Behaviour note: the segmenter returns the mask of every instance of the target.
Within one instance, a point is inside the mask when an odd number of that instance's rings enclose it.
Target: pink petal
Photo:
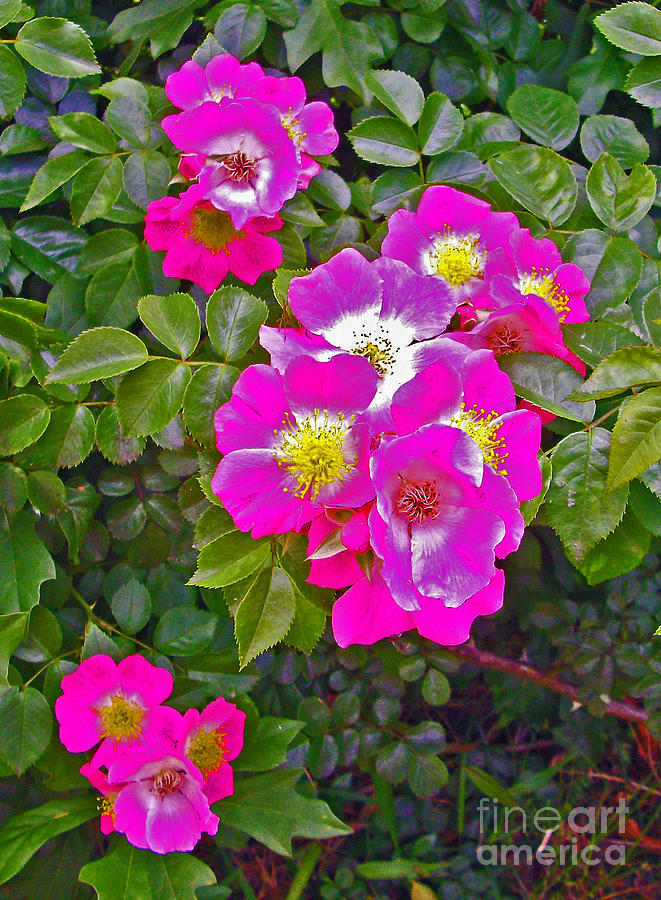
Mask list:
[[[215,427],[217,434],[217,444],[219,452],[226,454],[234,450],[260,447],[273,448],[275,441],[274,431],[279,432],[290,411],[285,397],[282,377],[275,369],[265,365],[253,365],[243,371],[234,386],[231,400],[220,408],[215,414]]]
[[[411,614],[419,633],[441,645],[452,646],[464,643],[470,636],[470,629],[477,615],[489,615],[498,611],[502,606],[505,579],[502,570],[495,570],[493,577],[487,586],[457,608],[445,608],[440,601],[426,598],[421,601],[421,609]]]
[[[138,696],[144,705],[148,707],[159,705],[170,696],[173,686],[173,678],[170,672],[163,668],[152,665],[142,656],[137,654],[122,659],[118,665],[121,688],[125,696]]]
[[[352,644],[372,644],[385,637],[401,633],[412,628],[414,624],[413,615],[400,608],[395,602],[377,567],[372,568],[371,582],[365,577],[336,601],[332,611],[332,625],[334,638],[341,647],[346,647]]]

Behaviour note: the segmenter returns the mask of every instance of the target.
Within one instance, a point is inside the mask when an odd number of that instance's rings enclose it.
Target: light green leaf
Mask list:
[[[417,81],[409,75],[401,71],[381,70],[370,70],[365,77],[365,85],[385,107],[410,126],[416,123],[420,117],[425,100],[423,91]]]
[[[138,302],[138,313],[143,322],[156,338],[169,349],[185,358],[189,356],[198,345],[201,329],[200,316],[196,305],[190,294],[177,293],[167,296],[147,295]]]
[[[160,619],[154,633],[154,644],[160,651],[177,656],[193,656],[203,651],[212,641],[218,621],[218,616],[212,613],[187,606],[179,606],[167,611]]]
[[[55,567],[51,556],[35,533],[34,528],[35,519],[26,512],[20,512],[8,520],[4,515],[0,520],[0,614],[28,611],[39,602],[39,590],[42,582],[55,578]]]
[[[627,510],[622,521],[614,531],[590,550],[578,567],[591,586],[627,573],[639,566],[645,556],[649,552],[651,540],[650,532],[642,525],[631,511]]]
[[[613,490],[641,474],[661,458],[661,387],[655,387],[644,391],[629,401],[621,411],[613,430],[608,479],[608,490]]]
[[[46,74],[67,77],[81,77],[101,72],[89,39],[81,27],[62,18],[46,17],[30,20],[19,30],[14,48],[33,66]]]
[[[95,422],[91,411],[85,406],[74,404],[65,404],[53,410],[48,426],[43,434],[36,443],[21,453],[17,460],[20,464],[43,468],[70,468],[78,465],[89,455],[93,446],[95,430]]]
[[[522,84],[512,93],[507,102],[507,109],[514,120],[526,134],[538,143],[556,150],[561,150],[569,145],[577,132],[579,124],[579,112],[575,101],[567,94],[554,89],[533,84]]]
[[[645,56],[661,55],[661,13],[650,4],[636,1],[622,3],[595,18],[595,25],[609,41],[622,49]]]
[[[602,153],[590,169],[586,181],[586,190],[590,204],[598,217],[606,226],[618,231],[627,231],[639,222],[649,210],[656,197],[656,182],[653,172],[644,165],[636,164],[628,176],[614,157],[607,153]]]
[[[649,347],[629,347],[615,352],[601,362],[587,380],[572,394],[572,399],[600,399],[622,393],[631,388],[661,381],[661,348]]]
[[[22,0],[3,0],[0,3],[0,27],[3,27],[14,20],[21,10],[22,5]]]
[[[423,155],[433,156],[447,151],[457,143],[461,136],[463,129],[463,118],[460,111],[456,108],[445,94],[438,92],[433,92],[427,98],[419,121],[418,133]]]
[[[294,618],[296,607],[296,599],[293,585],[287,574],[281,569],[276,567],[261,576],[239,605],[235,619],[235,633],[238,646],[241,669],[261,653],[285,637]]]
[[[246,730],[244,742],[240,755],[232,764],[232,768],[236,771],[260,772],[272,769],[284,762],[286,758],[288,748],[292,741],[306,724],[300,721],[267,716],[260,719]]]
[[[42,694],[33,687],[27,687],[22,690],[13,686],[0,686],[0,720],[4,723],[0,733],[0,758],[19,776],[37,760],[45,750],[50,740],[53,722],[50,706]]]
[[[292,852],[291,841],[293,837],[305,837],[311,839],[322,839],[350,834],[351,829],[334,816],[325,802],[304,797],[295,791],[295,785],[301,774],[301,770],[278,770],[235,781],[233,795],[214,804],[214,809],[222,820],[231,822],[232,826],[250,835],[277,853],[289,856]]]
[[[0,45],[0,118],[10,118],[21,104],[25,95],[27,81],[24,67],[18,57],[5,45]]]
[[[645,106],[655,108],[661,107],[661,57],[650,57],[642,60],[633,67],[628,76],[624,86],[628,93]]]
[[[181,407],[185,390],[191,375],[190,368],[181,362],[163,358],[151,359],[138,369],[124,375],[117,390],[116,399],[119,421],[125,434],[129,437],[140,437],[155,433],[169,423]]]
[[[50,838],[68,831],[98,816],[95,798],[90,794],[82,796],[59,797],[35,808],[11,817],[0,827],[0,883],[5,883],[22,869],[38,849]]]
[[[489,165],[502,187],[527,209],[534,214],[549,221],[554,227],[562,224],[572,212],[576,204],[578,188],[575,177],[566,161],[549,148],[522,146],[506,152],[490,160]]]
[[[240,288],[224,287],[214,292],[208,301],[206,313],[206,324],[209,338],[215,349],[227,362],[238,359],[245,355],[257,339],[260,327],[267,319],[267,308],[263,301],[256,298]]]
[[[546,497],[544,508],[549,522],[560,538],[571,561],[578,564],[595,544],[611,533],[621,520],[627,503],[628,488],[623,486],[607,494],[606,487],[611,434],[603,428],[596,428],[588,432],[577,432],[563,439],[557,446],[553,454],[553,478]]]
[[[72,384],[83,384],[125,373],[142,365],[148,358],[147,350],[143,342],[136,336],[119,328],[107,327],[99,327],[81,333],[64,352],[47,377],[47,382],[60,382]]]
[[[186,428],[193,438],[209,448],[215,447],[216,438],[213,419],[216,411],[230,399],[233,386],[239,375],[239,369],[221,364],[210,363],[196,368],[185,392],[183,404],[183,417]]]
[[[169,163],[164,155],[154,150],[145,150],[131,154],[126,161],[123,172],[123,185],[128,196],[140,207],[145,209],[150,202],[160,198],[165,194],[171,177],[171,171]]]
[[[595,115],[586,119],[581,129],[580,138],[581,148],[586,158],[591,162],[595,162],[603,152],[608,152],[625,168],[630,168],[637,163],[644,163],[650,154],[649,145],[630,119],[609,115]]]
[[[191,854],[177,852],[160,855],[133,847],[123,839],[112,852],[102,858],[84,865],[80,871],[79,880],[94,887],[98,900],[197,900],[196,888],[217,883],[211,868]]]
[[[356,154],[369,162],[377,163],[382,165],[403,167],[417,165],[419,159],[418,140],[413,129],[400,120],[385,116],[376,116],[362,121],[347,133]]]
[[[270,556],[270,545],[268,540],[254,541],[249,534],[236,531],[223,535],[205,545],[201,551],[198,561],[198,569],[188,583],[210,588],[223,587],[234,583],[246,577],[261,567]]]
[[[0,455],[10,456],[18,452],[36,441],[47,428],[50,417],[50,411],[42,399],[33,395],[27,394],[21,394],[0,402]]]
[[[117,138],[105,123],[92,114],[81,112],[73,112],[58,116],[51,116],[48,121],[51,128],[60,139],[95,154],[101,155],[114,153],[118,146]]]
[[[20,208],[21,212],[27,210],[41,203],[46,199],[56,190],[71,179],[81,169],[89,162],[89,156],[84,150],[77,150],[72,152],[50,159],[37,171],[26,196]]]
[[[99,157],[88,162],[76,175],[73,184],[70,204],[73,222],[77,225],[81,225],[107,214],[118,198],[122,185],[122,165],[119,159],[115,157]]]

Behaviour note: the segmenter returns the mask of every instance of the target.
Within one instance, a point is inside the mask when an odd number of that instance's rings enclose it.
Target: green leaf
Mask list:
[[[225,362],[238,359],[245,355],[255,342],[258,336],[260,327],[266,320],[268,312],[265,303],[240,288],[224,287],[214,292],[208,301],[206,313],[206,325],[210,341],[217,352],[223,357]]]
[[[181,407],[185,390],[191,375],[190,368],[181,362],[163,358],[151,359],[138,369],[123,376],[116,393],[117,410],[120,423],[125,434],[130,437],[140,437],[155,433],[169,423]]]
[[[388,216],[394,210],[402,206],[409,208],[412,204],[416,204],[422,194],[424,187],[420,177],[419,172],[407,169],[391,169],[382,174],[374,181],[371,192],[372,204],[374,211]]]
[[[101,72],[89,39],[81,27],[62,18],[46,17],[31,20],[24,25],[18,33],[14,47],[32,66],[47,74],[66,77],[81,77]]]
[[[568,219],[576,204],[578,190],[576,180],[567,162],[549,148],[522,146],[508,151],[488,161],[492,171],[504,189],[509,193],[530,212],[549,221],[551,225],[558,226]]]
[[[514,120],[524,132],[539,144],[559,150],[569,146],[579,127],[579,112],[575,101],[567,94],[554,89],[532,84],[523,84],[512,93],[507,102],[507,109]]]
[[[12,455],[35,442],[47,428],[50,417],[50,411],[43,400],[33,395],[21,394],[0,402],[0,454],[4,456]]]
[[[628,488],[623,486],[612,492],[606,493],[609,448],[611,439],[610,433],[602,428],[595,428],[588,432],[577,432],[563,439],[556,447],[552,457],[553,469],[553,478],[547,494],[544,508],[549,522],[560,538],[571,561],[576,564],[582,560],[593,546],[613,531],[621,520],[627,503]]]
[[[144,438],[127,438],[120,426],[115,405],[104,408],[96,422],[96,440],[99,450],[109,461],[121,465],[125,465],[136,460],[144,449],[146,442]]]
[[[640,279],[643,259],[636,245],[627,237],[613,237],[595,229],[588,229],[571,237],[563,249],[563,259],[581,267],[592,285],[586,301],[587,309],[593,317],[600,316],[611,310],[619,308],[631,294]]]
[[[22,4],[21,0],[3,0],[0,3],[0,27],[3,27],[14,20],[21,10]]]
[[[3,45],[0,48],[0,118],[10,118],[21,104],[25,95],[27,81],[24,67],[18,57],[7,46]]]
[[[447,151],[457,143],[461,136],[463,129],[463,118],[460,111],[456,108],[445,94],[438,92],[433,92],[426,99],[418,127],[418,135],[423,155],[433,156]]]
[[[363,82],[374,60],[382,56],[382,46],[371,28],[366,24],[345,19],[339,10],[343,0],[312,0],[298,16],[296,26],[283,34],[290,71],[294,72],[315,53],[321,51],[323,80],[328,87],[346,86],[368,101],[372,94]]]
[[[93,415],[87,407],[75,404],[66,404],[53,410],[48,426],[43,434],[35,444],[21,453],[17,461],[21,464],[42,468],[69,468],[79,465],[90,453],[94,444],[95,424]]]
[[[645,106],[655,108],[661,107],[661,58],[657,57],[643,59],[637,63],[630,72],[626,80],[624,87],[628,93]]]
[[[149,295],[141,299],[137,305],[140,318],[156,339],[169,349],[186,359],[197,347],[200,337],[201,326],[199,313],[196,305],[190,294],[177,293],[162,297]]]
[[[487,772],[477,766],[465,765],[462,768],[468,778],[482,795],[496,800],[500,803],[511,808],[517,806],[517,799],[508,789]]]
[[[294,582],[296,597],[296,611],[290,627],[285,636],[284,640],[287,645],[308,654],[312,652],[320,640],[326,625],[327,615],[326,611],[310,599],[306,594],[301,592],[299,585]]]
[[[609,92],[614,89],[623,89],[628,66],[620,53],[603,39],[599,38],[595,42],[595,47],[589,55],[581,58],[571,65],[568,71],[568,91],[577,102],[580,114],[589,115],[597,113],[602,107]]]
[[[425,676],[422,686],[422,696],[426,703],[435,706],[443,706],[448,702],[451,692],[450,686],[447,677],[441,672],[435,669],[430,669]]]
[[[138,281],[135,265],[124,260],[108,264],[96,271],[87,287],[85,295],[85,305],[90,323],[99,326],[105,325],[126,328],[137,318],[137,304],[140,297],[145,292]]]
[[[203,651],[212,641],[218,621],[218,616],[212,613],[186,606],[178,606],[166,612],[159,621],[154,633],[154,645],[162,652],[178,656],[192,656]]]
[[[286,758],[288,748],[292,741],[301,730],[305,723],[295,720],[285,719],[268,716],[260,719],[246,730],[244,742],[240,755],[232,764],[232,768],[236,771],[245,771],[258,772],[272,769],[284,762]]]
[[[160,198],[166,193],[171,176],[171,169],[167,159],[160,153],[154,150],[146,150],[133,153],[127,158],[123,172],[123,185],[128,196],[140,207],[145,209],[150,202]]]
[[[287,633],[295,616],[296,604],[294,588],[286,572],[276,567],[265,572],[241,602],[236,613],[235,622],[235,633],[237,641],[241,668],[243,668],[258,655],[282,639]]]
[[[385,107],[410,126],[416,123],[420,117],[425,100],[423,90],[415,79],[401,71],[381,70],[371,70],[365,77],[365,85]]]
[[[122,186],[122,165],[119,159],[115,157],[99,157],[88,162],[76,175],[73,184],[70,204],[73,222],[77,225],[83,224],[106,215],[117,200]]]
[[[591,586],[609,579],[613,579],[634,569],[640,564],[650,548],[651,536],[648,530],[642,525],[631,511],[627,510],[620,525],[602,541],[595,546],[580,563],[579,568]]]
[[[239,375],[239,370],[231,366],[211,363],[204,366],[197,367],[186,388],[183,403],[183,417],[186,428],[194,439],[208,448],[215,448],[216,438],[213,418],[219,407],[229,401],[234,383]]]
[[[114,618],[122,630],[127,634],[134,634],[140,631],[147,623],[151,615],[151,599],[148,591],[141,583],[134,579],[129,579],[111,597],[110,604]]]
[[[24,639],[28,624],[29,618],[26,612],[7,614],[0,615],[0,680],[6,682],[7,678],[9,661],[13,652],[16,648]]]
[[[125,373],[144,364],[148,358],[147,350],[143,342],[136,336],[119,328],[99,327],[81,333],[64,352],[55,365],[47,378],[47,382],[62,382],[70,384],[83,384]]]
[[[410,760],[408,782],[413,792],[417,797],[424,798],[434,795],[447,783],[449,777],[447,768],[444,762],[436,756],[422,756],[417,754]]]
[[[588,399],[600,399],[621,393],[631,388],[661,381],[661,349],[653,347],[629,347],[615,352],[600,363],[585,383],[574,392],[572,398],[577,400]]]
[[[270,556],[270,545],[268,540],[255,541],[247,534],[236,531],[221,536],[205,545],[199,555],[197,570],[188,583],[210,588],[223,587],[234,583],[246,577],[261,567]]]
[[[52,558],[34,531],[34,518],[26,512],[19,512],[9,521],[3,516],[0,522],[0,613],[14,613],[29,610],[39,602],[39,590],[42,582],[55,578],[55,568]]]
[[[99,900],[198,900],[196,890],[202,886],[216,884],[215,875],[207,865],[191,854],[177,852],[160,855],[133,847],[123,839],[107,856],[83,865],[78,880],[93,887]]]
[[[50,740],[53,722],[50,706],[42,694],[33,687],[27,687],[22,690],[12,686],[0,686],[0,718],[4,724],[0,732],[0,758],[19,776],[37,760],[45,750]]]
[[[126,41],[140,41],[151,37],[167,27],[172,18],[183,11],[188,11],[203,5],[204,0],[145,0],[137,6],[122,10],[115,16],[108,29],[108,37],[114,43],[120,43]]]
[[[111,154],[117,150],[118,144],[116,137],[106,124],[92,114],[80,112],[73,112],[58,116],[51,116],[48,121],[51,128],[61,140],[98,155]]]
[[[362,121],[347,134],[357,155],[369,162],[377,163],[382,165],[403,167],[417,165],[419,159],[418,140],[414,130],[403,122],[387,116],[376,116]]]
[[[153,119],[148,105],[135,97],[120,97],[111,101],[106,111],[105,116],[106,123],[122,138],[132,147],[140,148],[148,144],[150,137],[150,124]]]
[[[638,164],[633,167],[628,177],[616,159],[608,153],[602,153],[590,169],[586,181],[586,190],[590,204],[598,217],[606,226],[618,231],[626,231],[638,223],[647,213],[655,199],[656,193],[656,180],[652,171],[645,166]]]
[[[655,387],[644,391],[630,400],[621,411],[613,430],[608,478],[608,490],[616,489],[642,473],[661,458],[661,387]]]
[[[627,2],[622,3],[595,18],[595,25],[609,41],[622,49],[645,56],[661,55],[661,13],[647,2]]]
[[[289,856],[292,852],[291,841],[293,837],[303,837],[311,839],[322,839],[350,834],[352,830],[334,816],[324,801],[305,798],[295,791],[295,785],[301,774],[301,770],[278,770],[235,781],[234,794],[214,804],[214,809],[222,820],[231,822],[232,826],[250,835],[277,853]]]
[[[581,376],[565,362],[556,358],[533,353],[517,353],[500,357],[499,365],[510,377],[519,396],[563,418],[579,422],[590,422],[594,416],[595,408],[591,405],[573,402],[567,399],[583,382]]]
[[[532,523],[536,516],[538,511],[544,500],[548,491],[552,476],[552,466],[551,459],[546,456],[542,456],[538,461],[540,462],[542,475],[542,488],[538,496],[529,500],[521,502],[520,509],[526,526]]]
[[[41,203],[60,187],[67,182],[89,162],[89,155],[82,150],[77,150],[48,160],[37,172],[31,184],[28,192],[20,208],[21,212],[27,210]]]
[[[139,242],[136,235],[124,228],[110,228],[102,231],[90,237],[83,249],[80,256],[80,271],[87,275],[92,275],[111,261],[116,262],[130,262],[134,254]]]
[[[87,238],[85,233],[77,229],[69,222],[63,219],[49,216],[36,216],[21,220],[13,227],[11,242],[13,253],[26,265],[46,281],[54,283],[67,274],[76,272],[81,249]]]
[[[595,115],[586,119],[581,130],[580,138],[581,148],[586,158],[591,162],[595,162],[603,152],[607,152],[613,156],[622,167],[630,168],[637,163],[644,163],[648,157],[650,150],[647,142],[637,129],[631,120],[617,116],[605,115]]]
[[[266,18],[260,6],[249,6],[243,3],[237,3],[224,9],[217,22],[214,32],[215,37],[226,50],[235,57],[242,60],[255,51],[263,41],[266,33]]]
[[[15,123],[6,127],[0,136],[0,154],[5,155],[13,155],[32,152],[44,149],[47,145],[39,131],[31,126]]]
[[[617,350],[639,346],[644,342],[627,328],[608,321],[589,321],[582,323],[575,323],[563,326],[563,333],[566,345],[581,359],[593,368]]]
[[[40,511],[56,515],[61,511],[65,504],[66,492],[64,484],[57,475],[49,471],[36,471],[29,473],[27,480],[27,491],[30,502],[34,508]]]
[[[89,794],[81,796],[59,797],[40,806],[10,817],[0,828],[0,883],[4,883],[21,871],[38,849],[50,838],[68,831],[98,816],[95,798]]]
[[[402,27],[411,40],[418,44],[431,44],[438,40],[446,25],[446,19],[441,15],[429,15],[422,4],[414,8],[414,12],[403,12],[401,18]]]

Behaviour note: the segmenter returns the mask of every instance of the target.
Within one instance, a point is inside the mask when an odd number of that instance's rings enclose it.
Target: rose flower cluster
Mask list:
[[[260,341],[271,357],[271,365],[252,365],[239,376],[230,399],[216,414],[217,445],[223,456],[211,485],[239,528],[257,537],[307,530],[311,583],[346,591],[335,603],[332,619],[335,638],[341,646],[371,642],[412,629],[443,645],[465,642],[475,616],[496,612],[503,603],[504,577],[496,562],[518,548],[525,527],[519,504],[540,493],[540,417],[534,409],[517,407],[513,386],[496,359],[521,350],[555,355],[580,369],[581,365],[564,344],[560,323],[585,321],[589,283],[578,266],[564,263],[551,240],[534,240],[511,213],[493,212],[487,203],[449,187],[433,186],[424,193],[417,212],[397,211],[391,217],[381,257],[369,262],[355,249],[345,249],[307,275],[291,280],[288,303],[301,328],[262,327]]]
[[[203,833],[216,834],[219,822],[209,805],[233,793],[233,771],[229,764],[242,750],[245,714],[220,697],[200,712],[191,708],[183,714],[163,704],[172,692],[173,678],[168,670],[152,665],[140,655],[129,656],[117,664],[110,656],[99,654],[82,661],[77,670],[61,679],[62,694],[55,703],[55,714],[60,726],[60,740],[69,752],[80,753],[99,745],[91,759],[79,769],[100,794],[101,830],[105,835],[113,831],[123,833],[132,845],[159,853],[192,850]]]
[[[268,234],[283,227],[278,211],[322,169],[314,157],[332,153],[339,141],[330,107],[324,102],[306,103],[305,87],[300,78],[265,75],[258,62],[243,64],[227,53],[212,58],[205,68],[191,60],[167,78],[165,89],[170,102],[182,112],[165,117],[161,125],[175,146],[183,152],[179,167],[181,175],[191,183],[178,198],[168,196],[148,204],[144,237],[152,250],[166,250],[163,269],[166,276],[192,280],[208,293],[216,289],[229,272],[252,285],[263,272],[277,268],[283,260],[280,243]]]

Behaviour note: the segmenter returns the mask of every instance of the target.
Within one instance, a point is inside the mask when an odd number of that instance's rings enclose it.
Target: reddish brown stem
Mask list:
[[[458,646],[444,648],[447,652],[464,661],[472,662],[480,666],[495,669],[531,681],[557,693],[567,696],[577,703],[581,702],[579,698],[579,690],[574,686],[569,684],[554,676],[546,674],[526,664],[510,659],[498,656],[487,651],[481,650],[470,643]],[[649,714],[643,709],[622,701],[610,700],[605,703],[605,713],[633,722],[646,723]]]

